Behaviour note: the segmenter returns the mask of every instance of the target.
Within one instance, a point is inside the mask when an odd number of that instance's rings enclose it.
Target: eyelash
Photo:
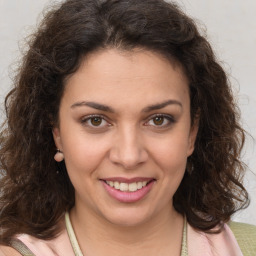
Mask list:
[[[158,118],[163,118],[164,120],[163,122],[167,121],[167,124],[161,125],[151,125],[153,126],[159,129],[159,128],[161,129],[162,128],[166,128],[170,126],[174,123],[175,123],[175,120],[173,116],[165,114],[156,114],[152,116],[151,116],[146,123],[146,126],[151,126],[147,124],[149,123],[149,122],[154,120],[155,118],[160,117]]]
[[[174,123],[176,122],[173,116],[165,114],[156,114],[154,115],[149,117],[145,123],[144,122],[145,126],[151,126],[155,127],[159,129],[164,128],[166,128],[170,126]],[[105,126],[104,124],[102,127],[101,122],[99,126],[88,124],[89,121],[92,121],[93,118],[98,118],[107,123],[107,126],[111,126],[111,124],[106,120],[105,116],[101,115],[90,115],[85,117],[81,120],[81,123],[86,126],[93,129],[97,129],[104,128]],[[156,117],[162,118],[165,120],[162,122],[166,122],[167,121],[169,123],[162,125],[150,125],[149,123],[151,120],[152,122],[154,118],[158,118]]]
[[[100,119],[105,121],[108,125],[106,126],[111,126],[111,124],[109,124],[109,123],[103,115],[91,115],[84,117],[81,121],[82,124],[87,126],[91,128],[97,129],[99,129],[103,127],[101,126],[100,126],[97,128],[97,126],[91,125],[88,124],[89,121],[92,121],[93,118],[100,118]]]

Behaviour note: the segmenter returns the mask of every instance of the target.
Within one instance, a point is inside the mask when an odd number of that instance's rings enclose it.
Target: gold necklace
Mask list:
[[[65,221],[68,234],[70,240],[75,256],[84,256],[81,250],[79,245],[75,234],[70,220],[69,214],[67,211],[65,214]],[[187,222],[185,216],[184,219],[184,223],[183,232],[182,243],[181,256],[188,256],[187,243]]]

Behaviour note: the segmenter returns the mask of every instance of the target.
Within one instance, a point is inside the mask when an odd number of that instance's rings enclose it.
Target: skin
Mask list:
[[[19,253],[14,249],[10,247],[1,245],[0,248],[0,256],[11,256],[9,255],[16,256],[21,256],[21,254]]]
[[[180,248],[182,239],[183,219],[175,210],[172,205],[172,198],[180,183],[185,172],[187,157],[193,153],[197,130],[197,124],[191,127],[189,90],[188,82],[179,65],[170,62],[157,53],[145,50],[122,51],[115,49],[107,49],[89,54],[78,69],[67,81],[59,112],[59,125],[52,130],[56,146],[63,152],[68,173],[75,190],[75,205],[70,214],[72,223],[82,250],[87,255],[131,255],[131,251],[137,255],[171,255],[180,255]],[[153,186],[147,195],[140,200],[132,203],[120,202],[107,193],[101,180],[113,177],[122,177],[126,178],[145,177],[154,179]],[[94,121],[90,115],[99,116]],[[151,107],[158,105],[158,109]],[[103,105],[108,107],[103,109]]]

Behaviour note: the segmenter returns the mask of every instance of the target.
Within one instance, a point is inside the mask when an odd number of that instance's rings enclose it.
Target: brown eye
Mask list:
[[[152,116],[149,120],[149,121],[144,124],[147,126],[149,126],[157,128],[166,128],[170,126],[175,122],[174,118],[170,115],[162,114],[157,114],[159,115]]]
[[[106,120],[104,116],[98,115],[88,115],[90,116],[85,116],[85,117],[81,119],[81,124],[89,129],[96,131],[101,131],[106,129],[111,126],[111,123],[110,123]]]
[[[158,125],[162,125],[164,122],[164,117],[160,116],[158,116],[154,118],[153,119],[154,124],[158,126]]]
[[[90,122],[92,126],[100,126],[102,123],[102,118],[100,117],[94,117],[90,119]]]

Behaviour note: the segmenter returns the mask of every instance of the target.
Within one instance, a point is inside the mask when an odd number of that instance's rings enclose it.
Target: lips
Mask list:
[[[101,179],[104,188],[111,197],[121,202],[127,203],[130,202],[135,202],[140,200],[146,196],[148,194],[155,182],[155,179],[151,178],[146,178],[140,177],[129,179],[118,177],[113,178]]]

